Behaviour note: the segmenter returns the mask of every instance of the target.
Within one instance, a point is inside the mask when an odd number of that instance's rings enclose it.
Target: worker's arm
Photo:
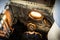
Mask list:
[[[53,8],[53,12],[54,22],[49,32],[48,33],[48,40],[60,40],[59,38],[60,32],[60,0],[56,0],[55,3],[55,4]]]
[[[53,10],[53,16],[56,23],[60,28],[60,0],[56,0]]]

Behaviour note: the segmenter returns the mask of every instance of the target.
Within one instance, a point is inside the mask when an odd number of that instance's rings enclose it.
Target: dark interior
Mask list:
[[[19,19],[15,25],[13,25],[14,29],[13,33],[11,35],[8,40],[21,40],[22,34],[26,31],[26,27],[23,23],[19,22]]]

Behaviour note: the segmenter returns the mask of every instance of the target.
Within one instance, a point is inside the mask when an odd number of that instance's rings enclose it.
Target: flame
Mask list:
[[[38,12],[32,11],[31,14],[31,16],[36,17],[38,17],[36,18],[43,16]]]

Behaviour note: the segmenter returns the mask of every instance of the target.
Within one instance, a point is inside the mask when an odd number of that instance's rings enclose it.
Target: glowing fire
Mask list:
[[[30,11],[29,17],[36,20],[41,20],[43,17],[41,13],[36,11],[32,11],[31,13]]]
[[[32,11],[31,14],[32,17],[37,17],[38,18],[42,16],[39,12]]]

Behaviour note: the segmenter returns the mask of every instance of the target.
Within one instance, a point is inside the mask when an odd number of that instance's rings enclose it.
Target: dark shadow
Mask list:
[[[19,19],[18,22],[14,25],[13,26],[15,30],[14,31],[12,35],[11,33],[11,37],[10,35],[9,40],[21,40],[21,38],[22,34],[26,31],[26,27],[23,23],[19,22]]]

